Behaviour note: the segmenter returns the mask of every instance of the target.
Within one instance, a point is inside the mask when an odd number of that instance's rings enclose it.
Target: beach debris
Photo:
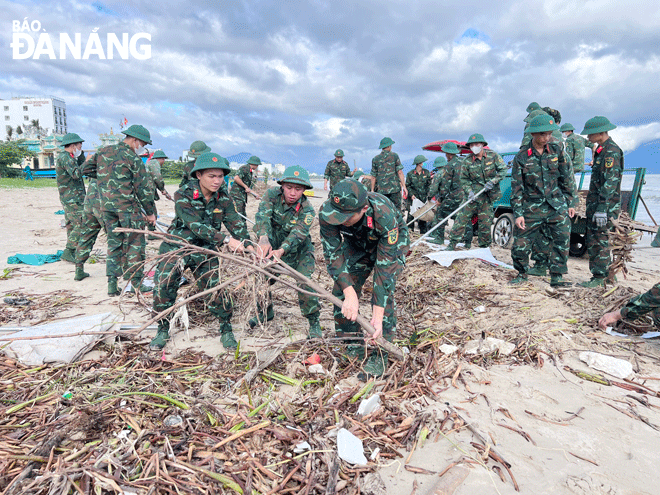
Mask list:
[[[31,302],[30,300],[24,297],[7,297],[3,299],[5,303],[14,306],[26,306],[32,303]]]
[[[375,394],[367,399],[362,399],[358,408],[357,414],[360,416],[364,416],[368,415],[377,410],[381,403],[381,399],[379,394]]]
[[[484,305],[481,305],[476,307],[475,306],[474,311],[477,313],[485,313],[486,309]]]
[[[368,462],[364,454],[364,449],[362,441],[345,428],[340,428],[337,434],[337,446],[339,458],[351,464],[362,466],[366,466]]]
[[[163,421],[163,425],[167,427],[175,427],[183,425],[183,418],[179,415],[171,415],[166,417]]]
[[[468,342],[463,349],[463,353],[467,355],[484,355],[498,352],[499,355],[506,356],[510,355],[516,349],[516,345],[497,338],[489,337],[482,340],[473,340]]]
[[[633,373],[633,368],[631,363],[625,360],[589,351],[584,351],[579,354],[579,359],[591,367],[615,377],[622,379],[629,378]]]
[[[305,442],[298,443],[295,447],[293,452],[298,454],[311,450],[311,446],[308,442],[304,441]]]
[[[442,344],[439,349],[443,354],[447,355],[451,355],[458,351],[458,346],[453,345],[449,344]]]

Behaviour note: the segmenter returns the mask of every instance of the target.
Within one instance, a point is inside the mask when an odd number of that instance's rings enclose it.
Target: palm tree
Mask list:
[[[16,132],[19,136],[23,134],[23,130],[20,125],[18,127],[17,125]]]
[[[12,136],[14,131],[13,127],[9,125],[7,125],[6,128],[7,141],[11,141]]]
[[[35,135],[37,139],[41,137],[40,136],[41,132],[39,119],[35,119],[31,120],[30,126],[34,132]]]

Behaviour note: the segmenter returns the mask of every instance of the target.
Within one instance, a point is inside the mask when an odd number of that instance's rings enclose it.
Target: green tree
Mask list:
[[[7,125],[6,128],[7,141],[11,141],[12,136],[14,131],[13,127],[9,125]]]
[[[18,135],[22,135],[23,134],[23,130],[20,125],[18,127],[17,125],[16,132]]]
[[[36,155],[23,146],[21,146],[14,142],[7,142],[5,143],[0,143],[0,177],[16,177],[20,176],[22,172],[22,168],[13,168],[12,165],[22,165],[24,157],[33,157]]]

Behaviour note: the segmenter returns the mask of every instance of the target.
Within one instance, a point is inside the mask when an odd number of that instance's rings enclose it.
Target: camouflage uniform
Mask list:
[[[591,142],[573,131],[565,140],[566,152],[573,164],[573,172],[575,173],[584,171],[585,157],[585,151],[586,147],[592,148],[592,153],[596,148],[596,144]]]
[[[232,185],[230,192],[230,196],[233,201],[237,212],[241,213],[242,215],[246,216],[247,193],[245,189],[235,182]],[[249,164],[246,164],[241,166],[235,176],[239,177],[248,188],[251,188],[254,181],[254,175]]]
[[[343,159],[339,163],[334,159],[327,163],[324,174],[324,179],[329,180],[329,192],[333,190],[331,189],[340,181],[347,177],[352,177],[353,173],[347,163]]]
[[[447,164],[436,173],[429,189],[429,197],[435,197],[438,204],[435,210],[435,215],[431,226],[434,226],[465,202],[465,197],[460,179],[461,173],[462,160],[459,156],[455,155]],[[469,222],[465,230],[465,235],[462,241],[468,249],[471,245],[473,234],[472,222]],[[446,223],[436,229],[432,234],[437,243],[444,243]]]
[[[182,174],[182,178],[180,182],[179,187],[180,188],[184,187],[194,177],[191,177],[191,172],[195,164],[196,159],[188,161],[183,167]]]
[[[150,184],[152,188],[154,197],[154,201],[158,201],[160,198],[158,191],[165,194],[165,183],[162,176],[161,170],[161,166],[157,159],[151,158],[153,159],[148,160],[145,167],[151,179]],[[156,205],[154,202],[154,214],[158,219],[158,214]],[[150,224],[148,225],[149,230],[155,231],[155,226]]]
[[[83,205],[85,197],[85,187],[80,166],[77,159],[70,153],[66,151],[61,151],[58,156],[56,163],[56,177],[60,200],[65,212],[65,218],[67,234],[67,239],[66,248],[70,253],[74,252],[78,244],[80,235],[80,231],[82,227]]]
[[[410,211],[413,202],[412,195],[423,203],[427,202],[431,177],[431,173],[426,169],[422,168],[418,174],[416,168],[407,173],[406,179],[406,188],[408,191],[408,195],[405,201],[405,209],[408,213],[407,217],[407,222],[411,222],[412,218]],[[427,232],[427,222],[417,220],[421,234]],[[412,225],[414,228],[414,223]]]
[[[304,193],[296,204],[288,205],[284,199],[281,187],[273,187],[268,189],[260,203],[256,215],[253,229],[259,239],[266,235],[273,250],[284,249],[284,254],[280,260],[309,278],[313,274],[315,267],[314,246],[311,239],[310,228],[314,220],[315,211]],[[319,303],[317,297],[298,292],[298,297],[300,309],[303,316],[309,319],[319,317]],[[268,301],[271,305],[271,295],[269,291]],[[275,281],[271,279],[268,284],[272,285]],[[311,290],[305,286],[300,286],[306,290]]]
[[[101,148],[97,153],[96,164],[96,173],[101,198],[101,208],[108,239],[108,252],[106,264],[106,273],[108,277],[120,277],[124,269],[122,262],[122,255],[126,255],[126,266],[128,270],[128,276],[138,287],[143,276],[143,263],[145,259],[145,237],[141,234],[115,232],[115,228],[125,228],[144,229],[145,223],[142,210],[148,215],[154,214],[153,193],[144,163],[125,142]]]
[[[75,254],[76,264],[84,264],[88,259],[95,242],[100,231],[105,228],[101,206],[101,198],[96,178],[90,178],[84,202],[83,223],[80,233],[80,240]],[[83,175],[88,175],[88,170],[96,168],[96,153],[87,162],[83,170]]]
[[[621,315],[625,318],[633,320],[647,313],[652,312],[653,319],[656,326],[660,328],[660,283],[657,283],[646,293],[633,297],[621,310]]]
[[[376,156],[372,159],[372,167],[370,175],[376,179],[375,187],[378,192],[389,199],[396,207],[400,212],[402,204],[401,185],[398,173],[403,167],[397,153],[390,151],[382,150],[380,154]]]
[[[621,178],[624,167],[624,158],[622,149],[609,137],[604,143],[595,150],[589,190],[586,200],[586,212],[587,232],[586,239],[590,262],[589,266],[593,277],[600,279],[607,277],[611,260],[608,237],[608,231],[613,227],[612,220],[618,218],[620,207]],[[595,212],[606,212],[608,220],[606,225],[599,228],[593,220]]]
[[[175,193],[175,217],[167,232],[200,247],[215,250],[217,245],[221,246],[227,234],[220,232],[223,223],[233,238],[241,240],[250,239],[244,220],[237,215],[224,182],[208,203],[201,192],[198,180],[194,178]],[[185,269],[190,268],[195,276],[199,288],[203,290],[218,285],[219,281],[218,272],[219,258],[201,253],[193,253],[183,257],[183,268],[178,265],[179,256],[163,257],[156,270],[154,300],[153,307],[156,312],[161,312],[169,308],[175,303],[182,273]],[[222,291],[208,303],[209,311],[222,322],[230,322],[233,310],[232,300],[228,292]],[[159,249],[160,256],[178,250],[181,246],[163,241]],[[169,329],[169,322],[166,320],[159,325]]]
[[[525,149],[521,149],[513,160],[511,194],[511,202],[514,218],[523,217],[525,221],[525,231],[514,226],[515,238],[511,253],[514,267],[522,276],[527,272],[530,254],[534,244],[545,246],[543,251],[550,254],[547,259],[551,275],[559,275],[567,273],[567,263],[571,226],[568,209],[577,207],[577,192],[574,177],[570,163],[566,161],[560,143],[548,143],[541,155],[531,144]]]
[[[495,186],[490,191],[486,191],[469,204],[458,213],[450,235],[450,245],[455,244],[465,238],[467,230],[472,223],[473,215],[478,215],[478,239],[479,247],[489,247],[492,241],[491,229],[493,218],[493,203],[501,197],[499,182],[505,177],[507,168],[500,155],[492,150],[483,149],[484,155],[482,159],[478,159],[475,155],[466,156],[462,161],[460,181],[463,189],[464,199],[468,197],[469,191],[476,193],[482,189],[488,181],[492,181]]]

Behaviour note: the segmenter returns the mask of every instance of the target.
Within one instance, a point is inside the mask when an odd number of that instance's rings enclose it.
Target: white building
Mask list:
[[[47,134],[58,135],[65,135],[68,131],[66,109],[66,105],[64,100],[51,96],[47,97],[16,97],[6,100],[0,100],[0,122],[4,124],[5,133],[8,126],[12,127],[14,131],[12,138],[15,139],[22,137],[37,137],[35,136],[17,136],[16,129],[20,126],[25,133],[26,128],[30,127],[34,120],[39,120],[39,127],[44,129]],[[0,135],[0,139],[5,137]],[[0,130],[4,130],[1,126]]]

